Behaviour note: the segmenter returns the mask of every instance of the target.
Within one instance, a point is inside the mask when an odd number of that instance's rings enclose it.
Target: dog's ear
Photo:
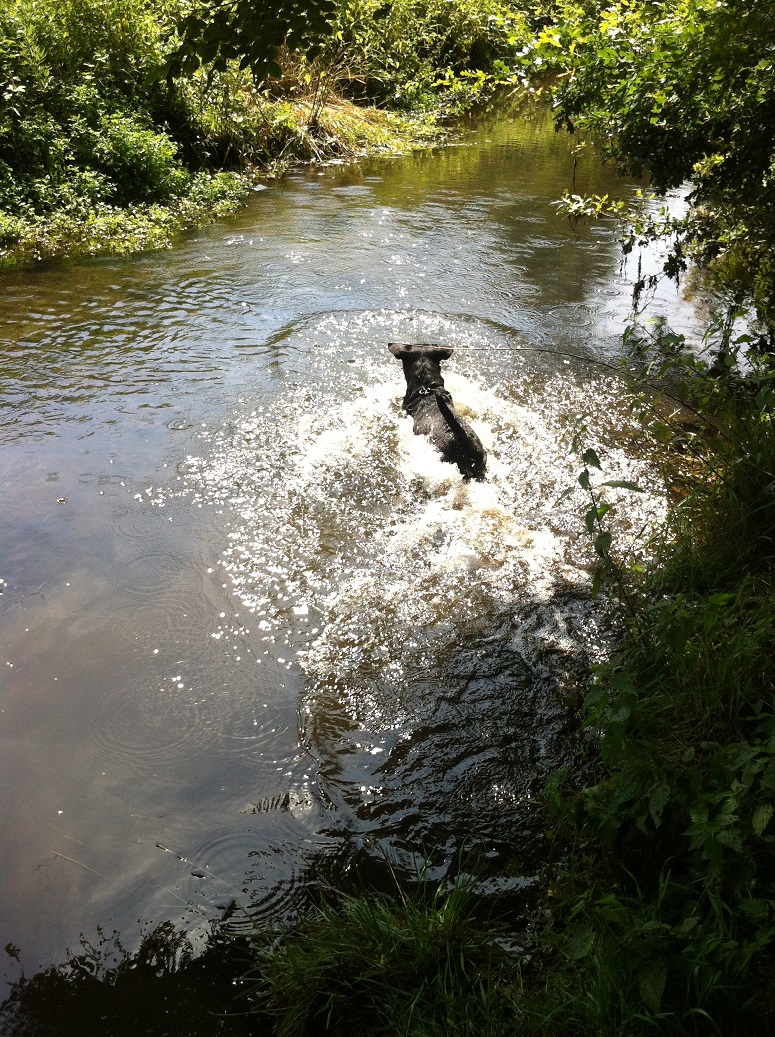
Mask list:
[[[435,360],[440,361],[449,359],[452,355],[454,350],[453,347],[447,347],[435,345],[428,348],[428,352]]]

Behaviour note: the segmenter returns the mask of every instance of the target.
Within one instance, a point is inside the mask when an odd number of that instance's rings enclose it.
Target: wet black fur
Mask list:
[[[442,456],[442,460],[455,464],[466,478],[484,479],[486,466],[486,451],[473,429],[456,411],[450,395],[445,388],[439,363],[452,355],[453,348],[434,345],[389,343],[388,348],[393,355],[402,361],[407,388],[402,407],[412,417],[415,434],[427,436]]]

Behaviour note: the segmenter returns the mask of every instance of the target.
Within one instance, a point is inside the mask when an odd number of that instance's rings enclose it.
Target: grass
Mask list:
[[[477,918],[477,903],[470,884],[461,878],[451,888],[431,890],[424,884],[411,896],[397,888],[392,894],[376,893],[325,901],[279,940],[260,936],[254,942],[255,965],[244,979],[256,1012],[267,1013],[276,1020],[278,1037],[301,1037],[322,1033],[353,1035],[390,1034],[399,1037],[447,1037],[451,1034],[494,1037],[518,1031],[513,964],[497,941],[502,930]]]

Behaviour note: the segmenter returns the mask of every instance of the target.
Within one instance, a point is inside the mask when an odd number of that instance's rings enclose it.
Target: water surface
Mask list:
[[[590,599],[590,559],[577,501],[553,504],[581,467],[567,448],[582,417],[609,477],[638,481],[647,493],[621,496],[615,520],[620,544],[635,540],[664,514],[659,471],[626,407],[615,365],[635,272],[621,267],[614,227],[571,228],[551,204],[565,190],[626,195],[631,189],[588,155],[576,162],[566,139],[538,117],[499,122],[433,153],[298,170],[254,196],[239,216],[184,238],[174,250],[127,259],[82,260],[5,274],[0,299],[0,665],[1,938],[21,950],[3,969],[9,982],[58,960],[84,940],[117,930],[127,946],[168,918],[196,933],[235,902],[267,920],[292,914],[313,876],[345,877],[355,861],[383,854],[408,874],[424,858],[440,876],[464,854],[486,883],[522,895],[532,887],[544,850],[531,802],[545,775],[559,764],[578,765],[583,748],[574,711],[586,666],[604,655],[609,634],[598,603]],[[400,411],[402,376],[387,341],[442,341],[456,348],[446,367],[448,385],[490,451],[488,481],[468,484],[416,437]],[[692,329],[692,309],[666,290],[656,302],[680,330]]]

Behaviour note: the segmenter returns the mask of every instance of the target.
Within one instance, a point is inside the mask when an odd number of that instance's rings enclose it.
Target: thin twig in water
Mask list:
[[[216,880],[235,892],[238,892],[237,887],[215,874],[207,867],[203,867],[160,843],[156,843],[157,848],[173,855],[180,861],[196,869],[206,875]]]
[[[51,852],[53,856],[74,864],[102,878],[108,882],[112,882],[118,885],[127,892],[133,892],[130,888],[126,886],[118,880],[112,879],[105,874],[73,858],[53,850]]]

